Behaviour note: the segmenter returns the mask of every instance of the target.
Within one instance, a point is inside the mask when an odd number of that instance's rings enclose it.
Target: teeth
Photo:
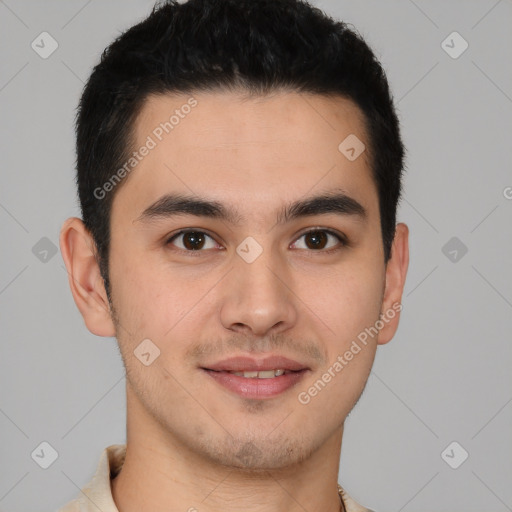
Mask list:
[[[277,370],[259,371],[232,372],[229,372],[234,375],[243,377],[248,378],[258,378],[265,379],[277,377],[283,375],[286,371],[278,368]]]
[[[277,375],[275,375],[275,370],[271,370],[267,371],[264,371],[258,372],[258,378],[273,378]]]
[[[248,378],[257,378],[258,376],[258,372],[256,371],[252,371],[248,372],[242,372],[242,376]]]

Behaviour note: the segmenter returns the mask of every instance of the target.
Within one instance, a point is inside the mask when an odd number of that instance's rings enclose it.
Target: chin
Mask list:
[[[208,457],[213,463],[243,471],[253,472],[283,469],[300,463],[311,455],[314,451],[314,447],[305,444],[303,439],[278,438],[268,439],[263,433],[263,438],[250,440],[234,439],[230,437],[216,444],[213,440],[205,446],[200,447],[196,445],[195,449],[203,456]]]

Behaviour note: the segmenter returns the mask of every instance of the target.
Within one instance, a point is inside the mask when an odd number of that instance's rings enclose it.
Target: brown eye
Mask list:
[[[211,237],[205,233],[200,231],[182,231],[178,233],[169,239],[167,243],[175,245],[179,248],[186,251],[197,251],[201,250],[205,248],[207,249],[215,247],[215,243]],[[174,243],[175,240],[179,240],[181,238],[181,243]],[[209,247],[208,245],[208,241],[211,240]]]
[[[328,241],[328,236],[322,231],[313,231],[305,234],[306,245],[311,249],[323,249]]]
[[[202,233],[198,232],[188,232],[183,235],[183,245],[188,249],[193,250],[197,250],[203,247],[205,242],[205,238]]]
[[[304,249],[309,249],[315,251],[320,251],[329,252],[330,249],[336,249],[337,244],[341,247],[347,245],[345,240],[339,235],[326,229],[315,229],[302,234],[297,240],[304,239],[304,242],[297,247],[298,242],[295,242],[295,248]]]

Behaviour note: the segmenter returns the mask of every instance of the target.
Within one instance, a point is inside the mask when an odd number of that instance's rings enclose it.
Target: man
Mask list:
[[[364,511],[337,483],[344,421],[363,392],[378,345],[387,343],[397,330],[408,263],[408,227],[396,221],[404,152],[396,116],[384,72],[365,41],[347,28],[301,0],[190,0],[181,4],[171,0],[155,9],[149,17],[120,36],[105,52],[84,89],[77,119],[77,180],[83,219],[69,218],[62,227],[60,242],[73,296],[88,329],[97,336],[116,337],[126,370],[127,442],[105,448],[94,479],[61,511],[144,512],[165,511]]]

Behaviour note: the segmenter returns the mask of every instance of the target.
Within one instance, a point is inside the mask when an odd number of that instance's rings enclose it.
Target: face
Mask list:
[[[234,93],[200,93],[189,96],[155,96],[148,99],[136,123],[136,162],[114,197],[111,216],[110,276],[117,338],[127,372],[128,407],[138,408],[140,425],[155,422],[172,442],[214,462],[236,467],[281,468],[308,457],[339,432],[347,415],[360,397],[371,369],[380,334],[372,336],[381,314],[392,315],[384,330],[396,329],[398,310],[390,304],[401,295],[400,284],[387,291],[376,185],[371,176],[367,150],[354,159],[363,145],[369,147],[360,110],[350,100],[283,92],[269,97],[243,100]],[[171,126],[163,124],[178,110]],[[350,135],[352,144],[339,146]]]

